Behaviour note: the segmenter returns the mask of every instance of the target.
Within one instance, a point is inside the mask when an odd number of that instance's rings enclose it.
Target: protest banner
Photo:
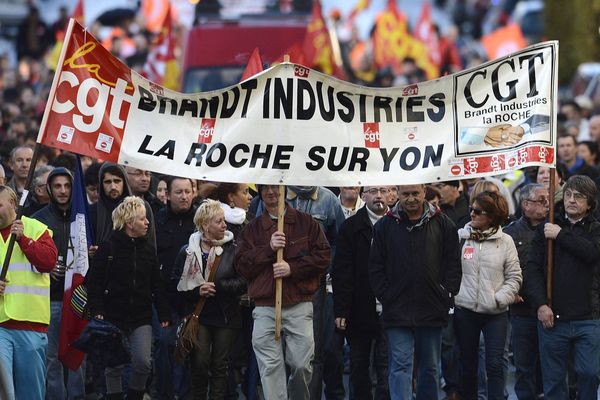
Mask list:
[[[470,69],[432,81],[396,88],[369,88],[348,83],[296,64],[282,63],[231,87],[206,93],[184,94],[169,90],[145,79],[115,58],[75,21],[70,21],[61,62],[57,70],[38,138],[42,144],[151,171],[205,180],[270,184],[343,186],[423,183],[496,174],[531,165],[555,166],[558,42],[544,42]]]

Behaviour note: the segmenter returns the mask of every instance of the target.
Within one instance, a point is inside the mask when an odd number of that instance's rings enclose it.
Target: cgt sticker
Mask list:
[[[473,258],[474,254],[474,248],[471,246],[465,246],[463,252],[463,259],[467,260],[471,260]]]
[[[363,130],[365,143],[365,147],[370,148],[380,148],[380,142],[379,123],[375,122],[370,123],[363,123]]]
[[[198,143],[202,143],[209,144],[211,143],[213,138],[216,121],[216,119],[208,118],[203,118],[201,122],[201,126],[200,131],[198,138]]]
[[[75,129],[72,127],[61,125],[59,132],[57,136],[57,140],[62,143],[71,144],[74,135]]]

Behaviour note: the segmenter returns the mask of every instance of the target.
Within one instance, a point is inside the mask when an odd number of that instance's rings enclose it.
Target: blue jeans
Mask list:
[[[461,363],[461,397],[465,400],[476,400],[478,387],[479,334],[483,332],[485,344],[485,357],[488,400],[504,400],[504,392],[505,380],[503,355],[507,337],[508,313],[494,314],[483,314],[456,307],[454,318],[454,325],[457,342],[459,346]]]
[[[129,379],[129,389],[140,391],[145,390],[146,382],[151,370],[151,356],[152,334],[152,329],[151,325],[143,325],[128,333],[128,338],[131,350],[131,373]],[[105,371],[107,394],[119,393],[123,392],[122,374],[126,366],[122,365],[114,368],[106,368]]]
[[[386,329],[388,339],[389,381],[390,396],[392,400],[409,400],[413,398],[412,391],[413,356],[417,364],[417,381],[416,400],[431,400],[438,399],[439,377],[439,368],[441,348],[441,334],[442,328],[422,327],[410,328],[394,327]]]
[[[0,381],[5,385],[4,390],[8,400],[23,399],[42,400],[45,396],[46,387],[45,378],[45,363],[48,340],[46,334],[32,331],[8,329],[0,327],[0,375]]]
[[[176,314],[172,314],[172,322],[168,328],[160,328],[160,323],[155,309],[153,309],[153,314],[152,327],[154,338],[154,381],[157,399],[162,400],[172,399],[175,395],[179,399],[184,399],[191,395],[191,383],[190,366],[188,360],[184,365],[180,365],[175,362],[173,356],[175,345],[177,328],[181,320]]]
[[[48,329],[48,348],[46,356],[47,386],[46,399],[51,400],[62,400],[66,398],[70,400],[75,399],[83,399],[85,394],[85,360],[82,364],[75,372],[67,369],[68,377],[67,386],[65,389],[64,380],[64,373],[65,369],[62,364],[58,359],[58,353],[62,307],[62,301],[51,301],[50,305],[51,309],[51,317]]]
[[[549,399],[568,399],[568,390],[566,381],[567,373],[567,366],[570,348],[573,348],[575,359],[575,370],[577,378],[578,399],[596,399],[598,387],[598,374],[600,370],[600,320],[562,321],[555,319],[554,328],[544,329],[538,321],[538,329],[540,356],[543,367],[542,371],[545,397]]]
[[[540,383],[538,378],[540,375],[539,352],[539,348],[537,326],[537,318],[533,316],[516,316],[511,316],[512,332],[512,343],[515,371],[515,383],[514,390],[519,400],[535,400],[539,392]]]

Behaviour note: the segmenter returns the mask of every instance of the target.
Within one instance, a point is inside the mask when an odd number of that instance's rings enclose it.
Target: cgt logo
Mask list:
[[[118,77],[116,84],[112,87],[92,77],[80,81],[77,75],[69,71],[63,71],[60,76],[57,88],[57,93],[61,93],[61,96],[56,96],[52,105],[52,111],[61,114],[70,114],[74,128],[79,131],[87,133],[97,132],[102,126],[104,115],[108,112],[110,124],[115,128],[120,130],[124,128],[127,113],[134,97],[126,92],[128,82]],[[61,98],[66,100],[61,102]]]
[[[365,147],[370,148],[380,148],[380,142],[379,123],[375,122],[371,123],[363,123],[364,141],[365,139]]]
[[[419,90],[417,84],[413,84],[403,88],[402,92],[402,96],[411,96],[418,95]]]
[[[297,77],[304,78],[308,78],[310,70],[301,66],[297,65],[294,65],[294,76]]]
[[[203,143],[208,144],[212,142],[216,121],[216,119],[207,118],[203,118],[201,122],[200,132],[198,138],[198,143]]]

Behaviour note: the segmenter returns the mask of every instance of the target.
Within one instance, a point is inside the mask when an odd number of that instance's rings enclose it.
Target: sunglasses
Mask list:
[[[472,207],[469,207],[470,214],[471,213],[472,213],[476,215],[486,215],[489,214],[485,211],[481,209]]]

